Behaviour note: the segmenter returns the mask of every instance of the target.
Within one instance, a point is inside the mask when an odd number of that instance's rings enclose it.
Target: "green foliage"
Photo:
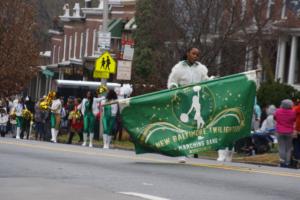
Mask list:
[[[154,64],[151,59],[153,56],[153,51],[149,48],[142,48],[144,49],[140,49],[135,58],[136,69],[135,69],[137,74],[140,76],[142,77],[140,78],[146,79],[151,73]]]
[[[300,97],[300,93],[295,89],[291,86],[286,84],[281,83],[278,81],[267,81],[269,82],[262,83],[257,93],[257,95],[258,103],[263,106],[266,105],[274,104],[278,107],[283,99],[292,99],[296,97]]]
[[[139,0],[141,1],[137,1],[136,22],[138,29],[135,31],[134,38],[136,42],[135,48],[134,65],[134,69],[137,76],[147,81],[148,77],[150,77],[153,68],[155,64],[154,59],[155,37],[154,39],[152,35],[153,31],[153,27],[154,9],[153,1],[143,0]]]

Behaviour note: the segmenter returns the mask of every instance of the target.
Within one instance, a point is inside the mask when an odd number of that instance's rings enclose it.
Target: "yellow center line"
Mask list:
[[[19,146],[29,148],[40,149],[58,152],[74,153],[93,156],[103,156],[113,158],[117,158],[134,160],[139,161],[146,161],[157,162],[165,164],[178,164],[173,162],[159,159],[132,156],[122,155],[117,155],[109,153],[100,152],[94,152],[78,150],[70,149],[65,149],[57,147],[50,147],[39,145],[27,144],[19,142],[1,141],[0,140],[0,144],[3,144]],[[297,178],[300,178],[300,173],[283,172],[279,172],[268,170],[257,169],[249,168],[245,167],[231,166],[220,164],[195,163],[190,162],[192,163],[186,163],[185,165],[189,166],[210,168],[219,169],[249,173],[264,174],[278,176]]]

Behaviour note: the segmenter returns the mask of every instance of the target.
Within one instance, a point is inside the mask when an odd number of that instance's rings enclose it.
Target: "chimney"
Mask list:
[[[80,17],[80,7],[79,3],[75,3],[73,10],[74,10],[73,15],[73,17]]]
[[[63,16],[65,17],[69,17],[70,15],[69,4],[66,4],[63,6],[64,14]]]
[[[91,8],[92,6],[92,1],[90,0],[85,0],[85,8]]]

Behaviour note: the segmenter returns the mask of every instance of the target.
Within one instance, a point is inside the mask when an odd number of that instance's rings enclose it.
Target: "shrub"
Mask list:
[[[291,86],[283,83],[281,83],[278,81],[267,81],[269,82],[262,83],[257,93],[257,95],[258,103],[262,106],[273,104],[277,107],[279,107],[282,100],[285,99],[289,99],[300,98],[300,92]]]

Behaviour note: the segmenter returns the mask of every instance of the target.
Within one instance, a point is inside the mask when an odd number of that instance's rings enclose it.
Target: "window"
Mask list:
[[[274,0],[268,0],[267,10],[266,17],[267,19],[272,18],[273,8],[275,3]]]
[[[286,0],[282,0],[282,4],[281,15],[281,19],[285,19],[286,17]]]

